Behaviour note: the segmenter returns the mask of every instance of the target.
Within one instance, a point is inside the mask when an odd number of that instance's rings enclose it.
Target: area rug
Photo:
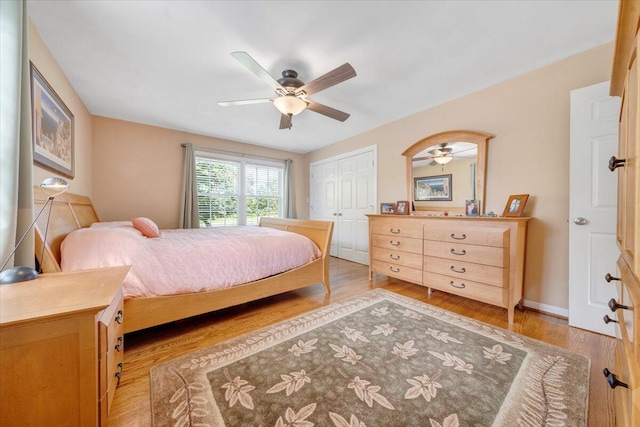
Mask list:
[[[150,369],[153,426],[243,426],[310,427],[314,426],[347,427],[402,426],[586,426],[590,360],[586,357],[383,290],[378,289],[162,364]]]

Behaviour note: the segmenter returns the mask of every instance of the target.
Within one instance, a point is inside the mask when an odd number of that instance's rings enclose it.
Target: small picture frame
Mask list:
[[[517,195],[511,195],[509,198],[504,210],[503,215],[505,217],[521,217],[525,207],[527,201],[529,196],[528,194],[519,194]]]
[[[395,214],[396,208],[396,204],[394,203],[389,203],[385,202],[380,204],[380,213],[383,214]]]
[[[472,199],[470,200],[466,200],[465,203],[465,215],[468,216],[479,216],[480,212],[480,201],[476,199]]]
[[[396,208],[395,213],[398,215],[408,215],[410,212],[409,202],[407,201],[397,201],[396,204]]]

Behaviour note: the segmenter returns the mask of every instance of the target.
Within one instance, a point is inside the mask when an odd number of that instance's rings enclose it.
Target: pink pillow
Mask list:
[[[133,227],[140,231],[144,236],[152,238],[160,237],[159,227],[150,219],[145,217],[139,217],[132,220]]]

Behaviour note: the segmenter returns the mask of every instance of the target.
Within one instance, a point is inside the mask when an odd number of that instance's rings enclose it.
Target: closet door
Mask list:
[[[364,215],[374,213],[374,204],[375,190],[374,186],[375,166],[373,151],[369,151],[364,153],[338,160],[339,180],[339,188],[338,195],[339,199],[337,220],[339,232],[337,242],[338,257],[344,259],[363,264],[368,265],[369,259],[368,218]]]
[[[362,264],[368,265],[369,259],[368,220],[366,214],[375,213],[376,199],[376,148],[370,148],[347,154],[342,156],[311,164],[310,169],[310,219],[334,221],[334,229],[331,247],[330,255]]]

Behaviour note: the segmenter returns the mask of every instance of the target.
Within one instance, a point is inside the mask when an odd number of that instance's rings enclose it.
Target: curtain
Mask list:
[[[183,179],[182,186],[181,205],[180,228],[199,228],[199,218],[198,205],[197,188],[196,167],[194,146],[190,143],[182,144],[184,148],[184,156]]]
[[[28,29],[26,0],[1,0],[0,5],[0,91],[2,95],[0,99],[0,250],[2,263],[12,251],[18,236],[22,236],[31,224],[33,217],[33,187],[32,183],[33,163],[31,132],[30,87],[28,52]],[[15,255],[13,263],[9,262],[8,267],[15,265],[34,267],[34,240],[32,232],[22,243]]]
[[[295,207],[294,194],[292,172],[292,160],[287,158],[284,162],[284,192],[283,196],[284,200],[284,218],[295,218]]]

